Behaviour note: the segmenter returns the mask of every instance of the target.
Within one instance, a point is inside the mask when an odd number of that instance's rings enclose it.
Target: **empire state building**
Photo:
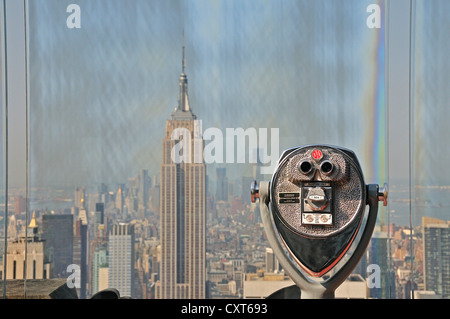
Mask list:
[[[160,238],[161,246],[160,279],[156,286],[156,298],[163,299],[205,299],[206,289],[205,249],[206,169],[203,157],[190,150],[203,150],[203,141],[198,131],[197,118],[190,108],[188,96],[188,83],[185,71],[184,44],[183,46],[182,72],[179,81],[179,94],[178,105],[172,113],[170,119],[166,121],[165,136],[162,141],[162,161],[160,169]],[[183,162],[173,161],[173,151],[177,144],[185,142],[183,150],[188,156]],[[182,129],[186,132],[189,132],[190,138],[172,136],[175,129]],[[187,139],[181,142],[182,138]]]

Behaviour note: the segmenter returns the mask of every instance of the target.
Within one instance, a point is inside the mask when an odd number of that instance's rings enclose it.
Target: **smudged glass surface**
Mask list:
[[[379,179],[385,173],[377,155],[384,150],[384,52],[383,29],[369,29],[366,24],[368,1],[145,1],[139,0],[79,1],[82,17],[80,30],[66,27],[66,3],[55,0],[30,1],[30,24],[31,128],[31,185],[36,186],[64,184],[68,186],[95,183],[121,183],[142,168],[148,168],[151,174],[158,172],[161,158],[160,152],[165,122],[177,104],[178,78],[181,71],[182,34],[184,30],[190,101],[193,111],[202,122],[203,128],[216,127],[225,132],[226,127],[280,128],[279,151],[298,145],[317,143],[334,144],[354,150],[360,158],[368,180]],[[246,174],[249,166],[232,163],[228,171],[236,178]]]
[[[450,39],[446,31],[450,28],[450,22],[446,13],[450,8],[450,3],[438,0],[429,2],[425,1],[416,1],[415,5],[413,54],[412,73],[412,135],[414,151],[412,177],[414,185],[415,205],[414,224],[422,225],[422,217],[427,216],[445,220],[449,219],[450,200],[448,195],[450,191],[449,180],[449,171],[447,167],[450,151],[447,141],[449,130],[447,120],[450,116],[450,109],[447,104],[450,99],[448,87],[450,80],[450,64],[446,54],[450,49]]]
[[[105,182],[114,192],[142,169],[148,169],[149,176],[157,176],[160,171],[162,143],[166,121],[177,105],[178,81],[182,67],[182,46],[184,40],[190,106],[205,129],[215,127],[225,133],[228,128],[279,128],[279,143],[267,148],[277,148],[280,153],[287,148],[308,144],[328,144],[341,146],[353,150],[359,158],[367,183],[383,183],[385,179],[386,102],[385,93],[385,34],[384,23],[385,1],[362,0],[264,0],[172,1],[122,0],[77,0],[81,10],[81,29],[69,29],[66,24],[68,3],[60,0],[36,0],[29,2],[30,44],[30,165],[31,209],[58,210],[73,207],[73,201],[65,201],[68,195],[72,200],[75,187],[85,187],[91,191]],[[235,161],[226,165],[228,178],[234,181],[237,188],[246,189],[242,178],[253,175],[251,164],[240,164]],[[381,28],[369,28],[367,6],[376,2],[381,8]],[[207,165],[209,191],[214,192],[215,164]],[[385,223],[385,213],[380,209],[380,223]],[[65,193],[51,193],[55,189],[64,189]]]

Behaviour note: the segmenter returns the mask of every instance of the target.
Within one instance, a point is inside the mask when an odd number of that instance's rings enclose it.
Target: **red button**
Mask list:
[[[312,152],[312,157],[317,160],[322,158],[322,154],[323,155],[321,151],[317,149]]]

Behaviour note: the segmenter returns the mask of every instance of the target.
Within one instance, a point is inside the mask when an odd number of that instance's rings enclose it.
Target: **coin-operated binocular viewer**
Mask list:
[[[382,188],[375,184],[366,185],[359,162],[353,151],[339,147],[324,145],[309,145],[286,150],[282,155],[270,182],[253,182],[251,189],[252,203],[259,199],[261,215],[268,241],[281,265],[300,289],[300,298],[334,298],[335,290],[351,273],[364,253],[371,238],[376,221],[379,201],[387,205],[387,184]]]

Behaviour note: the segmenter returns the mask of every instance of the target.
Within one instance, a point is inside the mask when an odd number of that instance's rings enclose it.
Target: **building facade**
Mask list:
[[[108,263],[109,267],[108,282],[109,288],[114,288],[118,290],[121,296],[134,297],[132,293],[132,287],[134,271],[134,258],[135,254],[134,245],[135,240],[134,225],[125,223],[112,225],[109,235],[109,250]]]
[[[187,77],[184,71],[184,46],[183,49],[183,66],[179,84],[179,98],[177,107],[166,124],[165,136],[162,142],[162,161],[160,169],[160,236],[161,247],[160,280],[156,287],[156,297],[163,299],[205,298],[206,290],[205,249],[206,183],[206,168],[203,159],[203,141],[201,135],[201,125],[189,106]]]
[[[433,291],[442,298],[450,298],[450,223],[435,218],[427,217],[423,217],[422,221],[423,231],[423,243],[424,265],[424,278],[425,290],[429,291]]]
[[[216,168],[216,201],[228,201],[228,179],[226,175],[226,168]]]
[[[88,225],[82,220],[80,219],[75,221],[74,226],[73,249],[73,264],[79,265],[81,273],[80,284],[80,288],[77,288],[77,292],[80,299],[86,299],[86,292],[89,273],[88,272],[87,262],[88,252]]]
[[[38,238],[37,234],[38,230],[34,212],[32,219],[28,227],[29,233],[29,237],[22,236],[17,240],[9,244],[7,250],[7,264],[6,279],[48,279],[50,275],[50,265],[44,254],[45,246],[45,241]],[[4,271],[2,271],[1,279],[3,280]],[[27,258],[24,257],[26,253]]]
[[[101,279],[101,269],[105,267],[108,271],[108,252],[106,243],[102,243],[97,245],[96,245],[92,255],[92,265],[90,269],[91,279],[91,293],[92,295],[102,290],[100,287],[102,286]],[[108,283],[106,280],[106,284],[103,284],[104,289],[108,287]]]
[[[69,265],[73,264],[73,250],[74,228],[74,216],[70,214],[46,214],[42,216],[42,239],[45,240],[45,255],[52,264],[50,278],[67,278],[69,274],[67,270]]]

